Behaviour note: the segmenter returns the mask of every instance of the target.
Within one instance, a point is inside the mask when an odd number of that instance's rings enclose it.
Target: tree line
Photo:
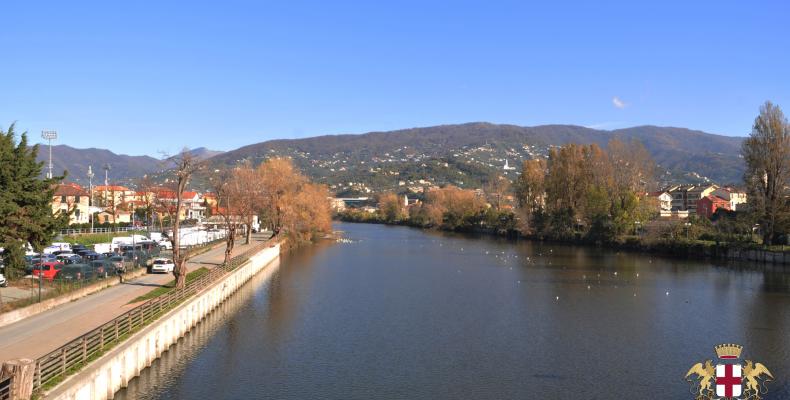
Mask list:
[[[228,233],[226,238],[225,263],[231,259],[239,227],[245,227],[245,242],[250,243],[254,216],[258,216],[260,223],[291,246],[313,240],[331,231],[331,215],[328,189],[323,185],[314,184],[294,167],[290,159],[272,158],[255,167],[248,163],[209,170],[207,163],[195,157],[186,150],[177,156],[167,159],[168,170],[164,177],[164,182],[154,182],[149,176],[138,180],[138,190],[147,194],[136,212],[144,215],[148,222],[158,215],[161,227],[166,219],[171,225],[173,232],[170,238],[173,246],[174,273],[177,288],[185,285],[189,252],[180,247],[181,220],[185,210],[184,194],[197,174],[208,176],[208,186],[216,200],[216,204],[207,204],[221,220]],[[5,272],[13,278],[23,270],[25,250],[28,244],[35,252],[40,252],[54,240],[60,230],[68,226],[69,218],[74,209],[53,211],[51,204],[56,186],[65,179],[67,173],[48,179],[41,179],[43,163],[36,160],[39,145],[28,146],[27,132],[17,135],[13,123],[6,132],[0,128],[0,244]]]
[[[646,148],[637,141],[610,140],[606,146],[572,144],[551,148],[547,156],[524,161],[517,179],[512,182],[501,176],[492,176],[483,185],[482,190],[465,190],[450,185],[429,191],[419,198],[420,202],[406,207],[401,194],[385,193],[378,197],[379,210],[374,213],[351,209],[340,214],[341,220],[390,223],[453,230],[491,231],[551,239],[600,242],[611,242],[634,236],[641,240],[673,241],[699,239],[720,242],[751,242],[755,229],[760,232],[763,245],[786,243],[790,228],[790,125],[779,107],[766,101],[754,122],[750,136],[744,140],[741,154],[747,166],[744,181],[749,200],[746,210],[735,213],[723,210],[714,215],[714,223],[703,217],[691,216],[688,221],[648,225],[659,217],[657,198],[646,194],[657,189],[656,165]]]
[[[294,246],[313,240],[331,231],[331,213],[329,203],[330,195],[325,185],[314,184],[294,167],[291,159],[279,158],[268,159],[256,167],[247,161],[232,167],[221,167],[209,172],[204,170],[208,167],[207,162],[198,160],[185,150],[179,156],[169,159],[176,164],[171,178],[157,188],[151,206],[153,210],[165,211],[173,224],[173,234],[171,238],[173,249],[174,273],[177,288],[184,287],[187,273],[186,262],[190,255],[179,246],[179,228],[184,202],[182,197],[190,179],[201,170],[208,178],[210,193],[217,201],[213,204],[207,203],[214,215],[220,217],[226,233],[224,263],[230,262],[237,239],[238,228],[244,227],[246,244],[250,244],[255,217],[276,236],[285,238],[288,246]],[[163,190],[172,191],[176,198],[161,195]]]

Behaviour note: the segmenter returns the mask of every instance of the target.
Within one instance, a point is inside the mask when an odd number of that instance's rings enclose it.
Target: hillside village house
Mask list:
[[[73,224],[88,223],[90,216],[90,198],[89,193],[80,186],[74,183],[64,183],[56,186],[51,205],[53,213],[60,212],[68,212],[74,210],[69,219],[69,224]]]

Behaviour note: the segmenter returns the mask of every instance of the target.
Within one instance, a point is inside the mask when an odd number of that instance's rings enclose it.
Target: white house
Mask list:
[[[737,212],[737,204],[745,204],[747,201],[747,194],[743,192],[730,187],[723,187],[715,190],[712,194],[726,200],[730,202],[730,209]]]

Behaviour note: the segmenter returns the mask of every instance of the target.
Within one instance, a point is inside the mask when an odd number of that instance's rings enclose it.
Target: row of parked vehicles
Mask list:
[[[63,280],[70,281],[103,278],[125,272],[127,265],[138,266],[151,266],[160,252],[160,246],[153,241],[133,244],[126,244],[119,246],[115,252],[98,253],[82,245],[74,245],[67,249],[57,250],[47,253],[27,256],[26,274],[45,280]]]

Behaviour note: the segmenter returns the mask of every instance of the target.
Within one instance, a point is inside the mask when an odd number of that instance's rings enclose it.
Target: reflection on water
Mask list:
[[[356,243],[325,244],[304,249],[283,259],[282,266],[267,284],[250,284],[238,295],[239,309],[226,311],[197,342],[167,356],[124,393],[125,398],[164,399],[316,399],[496,399],[519,398],[564,399],[656,398],[692,398],[682,377],[693,363],[715,357],[712,346],[729,341],[745,345],[745,355],[766,364],[777,377],[765,399],[790,398],[790,386],[784,377],[790,376],[790,288],[786,269],[746,264],[724,265],[588,248],[430,233],[402,227],[339,224]]]
[[[228,328],[232,323],[232,319],[237,313],[254,312],[251,299],[256,291],[265,291],[271,288],[272,277],[279,270],[280,260],[274,260],[266,269],[252,278],[235,293],[223,302],[209,314],[185,336],[172,346],[158,359],[138,377],[131,381],[128,387],[115,394],[115,399],[145,399],[156,398],[156,390],[173,386],[185,369],[199,354],[220,328]]]

